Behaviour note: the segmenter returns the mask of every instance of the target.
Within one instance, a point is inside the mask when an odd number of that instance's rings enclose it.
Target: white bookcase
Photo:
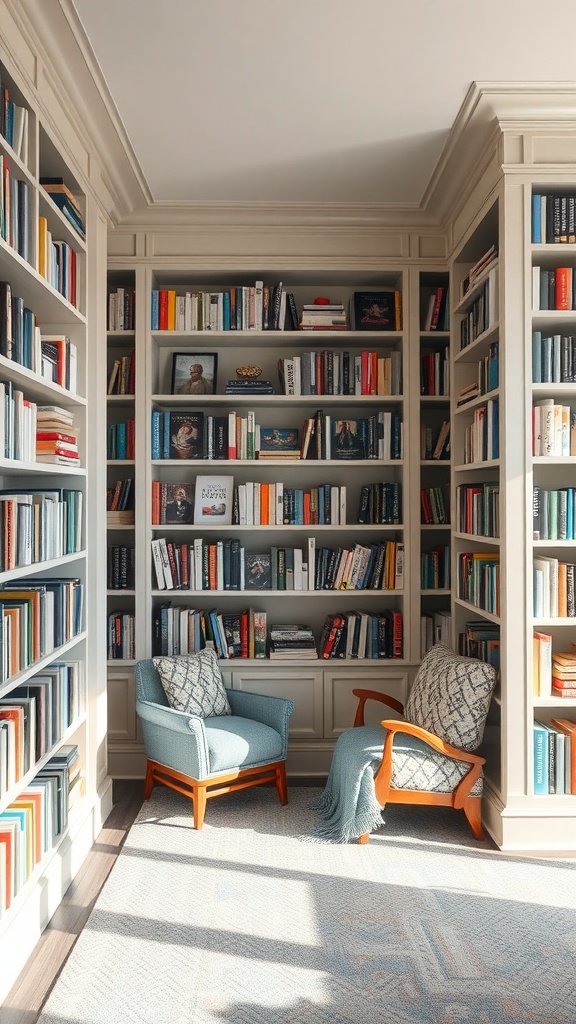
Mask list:
[[[12,184],[4,186],[4,227],[0,241],[0,276],[4,297],[10,285],[11,330],[4,309],[0,358],[2,437],[0,471],[2,492],[28,492],[35,496],[60,489],[80,492],[82,504],[67,512],[68,527],[80,519],[80,530],[49,527],[45,511],[19,514],[11,502],[2,500],[2,557],[0,579],[3,606],[2,669],[0,696],[3,709],[19,703],[18,688],[30,686],[61,663],[76,665],[78,699],[57,724],[50,740],[32,747],[23,769],[6,774],[13,737],[2,748],[0,815],[10,815],[33,783],[38,772],[66,743],[78,746],[81,767],[80,794],[69,810],[67,824],[57,835],[48,834],[26,868],[16,865],[14,878],[7,870],[3,854],[0,875],[0,1003],[6,995],[91,846],[111,805],[111,785],[106,773],[105,724],[103,709],[105,658],[100,631],[105,622],[101,607],[98,559],[104,536],[99,508],[99,476],[103,450],[97,431],[100,371],[94,344],[104,291],[95,274],[88,278],[88,262],[105,249],[106,225],[94,203],[73,152],[62,148],[51,117],[45,113],[33,88],[26,85],[2,46],[0,53],[0,77],[10,99],[24,114],[23,139],[13,145],[0,135],[0,158]],[[50,627],[48,617],[41,616],[47,636],[39,636],[30,650],[16,654],[8,641],[9,620],[6,601],[11,590],[26,592],[35,581],[41,586],[60,579],[75,581],[81,607],[59,637]],[[71,413],[78,431],[79,468],[37,461],[34,408],[53,405]],[[76,383],[68,388],[45,376],[37,344],[16,345],[18,299],[41,334],[67,337],[76,352]],[[48,281],[40,249],[39,218],[43,218],[53,240],[65,242],[74,253],[76,289]],[[39,183],[42,176],[61,177],[78,202],[86,228],[86,240],[82,239]],[[11,513],[16,516],[16,531],[8,527]],[[23,627],[21,612],[19,636],[34,632]],[[55,705],[56,683],[49,684]],[[43,544],[57,541],[58,545],[48,550]],[[34,705],[29,712],[36,723]],[[33,834],[28,817],[27,832]]]

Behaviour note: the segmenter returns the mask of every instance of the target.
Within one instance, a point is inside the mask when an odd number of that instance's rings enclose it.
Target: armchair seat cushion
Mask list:
[[[396,733],[393,748],[391,786],[395,789],[442,793],[452,793],[471,766],[467,763],[455,760],[431,749],[425,742],[411,735]],[[481,776],[470,790],[470,796],[481,796],[483,791],[483,776]]]
[[[284,757],[283,742],[282,736],[273,728],[260,722],[235,715],[210,717],[204,721],[204,726],[208,750],[210,774],[219,773],[238,768],[244,768],[278,761]]]

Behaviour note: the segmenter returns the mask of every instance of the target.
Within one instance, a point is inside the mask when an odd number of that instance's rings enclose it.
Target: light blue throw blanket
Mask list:
[[[323,820],[314,825],[308,834],[302,838],[308,841],[323,841],[337,843],[345,843],[378,829],[383,824],[382,809],[376,798],[374,786],[374,775],[382,758],[384,738],[384,731],[381,726],[363,726],[346,730],[339,738],[336,744],[329,774],[324,791],[311,806]]]

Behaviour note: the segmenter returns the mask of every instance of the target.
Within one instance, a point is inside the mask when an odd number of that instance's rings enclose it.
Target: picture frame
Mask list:
[[[217,385],[217,367],[218,357],[216,352],[198,352],[182,351],[172,353],[171,384],[171,394],[198,396],[215,394]]]

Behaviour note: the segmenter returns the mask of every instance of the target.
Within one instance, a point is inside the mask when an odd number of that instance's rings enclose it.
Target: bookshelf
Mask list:
[[[401,330],[356,330],[349,314],[355,291],[400,293],[408,303],[408,272],[402,267],[382,271],[334,270],[328,265],[326,270],[265,269],[210,271],[136,265],[136,308],[143,316],[136,324],[135,346],[145,375],[137,377],[136,426],[136,524],[124,531],[135,539],[137,571],[142,573],[135,594],[123,594],[125,610],[135,613],[136,659],[169,649],[176,653],[192,644],[193,625],[182,626],[187,611],[238,619],[242,612],[266,612],[268,634],[273,624],[302,621],[312,628],[320,657],[312,661],[228,656],[220,650],[222,671],[228,685],[266,692],[288,694],[296,700],[291,742],[291,770],[296,774],[326,775],[335,739],[353,716],[353,687],[386,676],[388,686],[405,698],[411,663],[420,656],[412,651],[410,561],[411,482],[399,432],[385,453],[369,431],[371,416],[378,430],[378,413],[387,413],[386,437],[395,421],[407,425],[410,412],[410,307],[406,305]],[[260,279],[272,294],[278,280],[294,299],[298,314],[320,294],[343,306],[347,314],[346,330],[295,330],[289,319],[284,330],[158,330],[151,327],[152,296],[163,291],[213,294],[237,288],[251,289]],[[248,515],[225,525],[163,522],[152,512],[153,488],[168,496],[180,483],[193,506],[197,476],[232,477],[236,494],[247,493]],[[131,711],[132,659],[108,659],[111,771],[137,773],[143,760],[141,740]],[[307,458],[255,457],[251,440],[243,450],[241,429],[260,428],[260,442],[275,430],[286,436],[297,432],[299,450],[306,421],[319,418],[324,435],[319,450],[313,435]],[[391,576],[372,575],[372,586],[344,590],[335,588],[337,566],[343,567],[343,552],[360,546],[393,559]],[[321,639],[328,617],[357,612],[362,655],[322,658]],[[212,548],[243,550],[242,580],[206,583],[193,556],[194,541],[203,548],[205,563]],[[172,364],[175,352],[185,368],[200,359],[208,378],[216,371],[216,382],[209,394],[177,395]],[[318,352],[319,394],[288,393],[284,361],[303,364],[310,351]],[[160,587],[152,549],[159,541],[183,556],[187,569],[183,587]],[[376,367],[378,359],[394,363],[394,384],[384,384],[385,394],[353,393],[370,387],[353,381],[355,355]],[[240,366],[256,366],[274,394],[224,393]],[[204,434],[205,447],[182,459],[172,443],[178,425],[191,416]],[[366,419],[368,432],[345,459],[336,451],[337,424],[357,424]],[[271,584],[262,591],[252,580],[250,565],[258,555],[271,559]],[[109,291],[130,280],[127,264],[109,260]],[[153,416],[163,430],[168,415],[168,449],[153,450]],[[303,509],[329,498],[332,512],[319,510],[317,521]],[[221,426],[220,445],[215,431],[211,458],[206,457],[210,421]],[[359,513],[363,491],[375,513]],[[118,337],[108,332],[109,365]],[[392,571],[404,556],[403,578]],[[342,385],[345,358],[350,384]],[[288,561],[288,573],[282,580],[282,558]],[[393,656],[392,612],[397,631]],[[313,557],[314,579],[305,572]],[[109,423],[117,400],[109,401]],[[326,458],[326,433],[333,447]],[[116,466],[109,465],[109,478],[116,475]],[[109,609],[118,596],[109,592]],[[260,509],[252,496],[260,491]],[[381,617],[379,646],[375,635]],[[282,511],[276,502],[283,491]]]
[[[0,580],[2,608],[2,667],[0,673],[0,826],[2,841],[0,881],[0,1003],[8,991],[83,860],[112,802],[104,754],[104,723],[97,707],[102,693],[103,661],[99,633],[97,549],[101,532],[95,486],[102,447],[92,443],[99,399],[90,385],[100,379],[90,341],[94,328],[89,320],[101,300],[95,280],[87,277],[88,252],[107,235],[73,156],[60,150],[54,128],[32,88],[28,90],[6,54],[0,61],[1,86],[7,90],[17,131],[12,137],[3,123],[0,135],[0,160],[3,166],[3,228],[0,240],[1,317],[0,332],[0,394],[2,403],[0,460],[2,533]],[[61,179],[69,190],[78,218],[94,227],[93,244],[85,231],[76,230],[42,184],[45,178]],[[17,857],[16,847],[21,841],[30,855]]]

